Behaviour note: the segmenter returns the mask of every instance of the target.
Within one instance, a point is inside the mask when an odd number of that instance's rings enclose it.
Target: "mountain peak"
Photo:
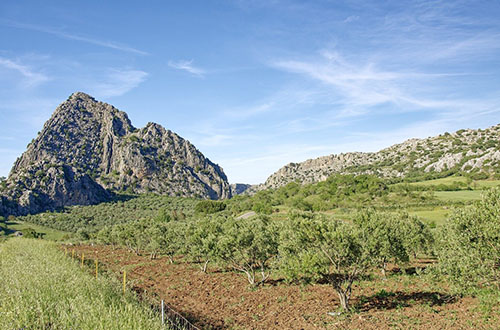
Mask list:
[[[118,110],[111,105],[97,100],[86,93],[76,92],[60,105],[45,124],[39,135],[15,163],[7,180],[10,187],[7,192],[7,197],[19,205],[8,212],[12,214],[23,214],[70,205],[96,203],[110,197],[109,192],[126,190],[133,193],[155,192],[160,194],[217,199],[230,197],[231,191],[227,178],[222,169],[208,159],[188,141],[158,124],[149,122],[146,127],[137,130],[132,125],[126,113]],[[0,191],[0,195],[6,195]]]
[[[83,92],[78,91],[73,93],[69,96],[68,101],[72,101],[80,99],[86,100],[90,100],[96,102],[98,102],[94,97],[84,92]]]

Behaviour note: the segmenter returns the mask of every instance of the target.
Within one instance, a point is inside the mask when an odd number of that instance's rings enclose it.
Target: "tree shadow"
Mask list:
[[[457,300],[456,296],[434,291],[432,292],[413,292],[409,293],[400,291],[395,292],[382,290],[375,294],[370,296],[360,296],[357,300],[355,307],[357,309],[364,312],[372,310],[389,310],[403,307],[407,307],[418,304],[420,305],[437,306],[453,303]]]

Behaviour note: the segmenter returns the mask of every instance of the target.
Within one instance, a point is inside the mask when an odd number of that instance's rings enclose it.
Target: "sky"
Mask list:
[[[135,127],[144,127],[149,121],[158,123],[192,142],[205,156],[222,167],[231,183],[260,183],[285,164],[335,153],[357,151],[376,151],[409,138],[423,138],[464,128],[486,128],[500,122],[500,1],[381,1],[377,0],[323,1],[270,0],[184,1],[43,1],[1,0],[0,8],[0,176],[7,176],[15,160],[41,129],[56,107],[76,91],[85,92],[126,112]]]

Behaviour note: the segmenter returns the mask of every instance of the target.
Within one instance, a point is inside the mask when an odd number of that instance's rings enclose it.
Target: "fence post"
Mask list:
[[[84,253],[82,253],[81,262],[81,267],[83,267],[84,263]]]
[[[126,272],[124,269],[123,276],[123,294],[125,294],[126,286]]]
[[[72,253],[72,258],[73,260],[75,255],[75,251],[73,248]]]
[[[164,324],[164,300],[161,300],[161,322],[163,326]]]
[[[95,259],[95,274],[97,280],[98,277],[98,261],[99,260]]]

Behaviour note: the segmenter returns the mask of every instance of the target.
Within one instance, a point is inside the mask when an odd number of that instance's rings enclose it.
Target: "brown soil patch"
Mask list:
[[[428,287],[418,276],[398,275],[396,268],[388,280],[365,281],[354,288],[352,303],[358,312],[333,317],[327,313],[338,311],[338,298],[332,288],[325,284],[319,284],[306,286],[289,284],[277,279],[257,289],[250,288],[243,275],[236,273],[222,271],[211,266],[207,274],[202,273],[196,264],[188,263],[179,260],[174,264],[170,264],[167,258],[152,260],[147,256],[138,256],[126,250],[105,246],[76,246],[76,255],[84,253],[86,258],[97,259],[108,269],[117,275],[126,268],[130,287],[137,291],[156,296],[201,328],[208,329],[424,329],[498,329],[500,324],[499,309],[487,315],[479,311],[477,299],[451,297],[444,288]],[[426,266],[424,260],[420,266]]]

